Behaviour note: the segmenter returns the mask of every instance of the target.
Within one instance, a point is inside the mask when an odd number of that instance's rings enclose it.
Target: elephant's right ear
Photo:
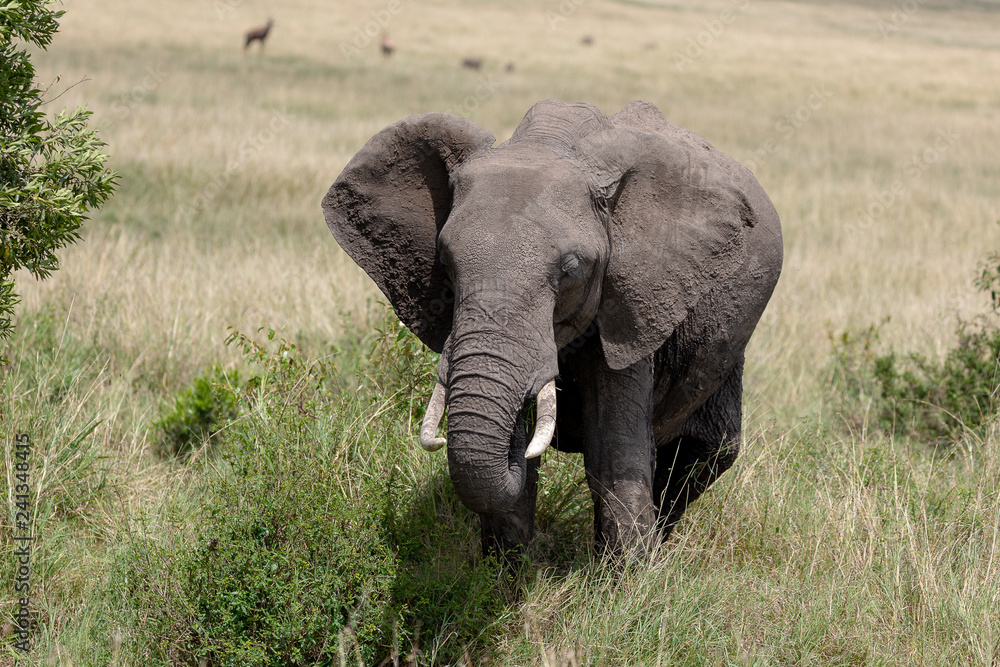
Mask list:
[[[398,317],[431,349],[440,352],[451,329],[452,297],[445,270],[437,260],[437,236],[450,214],[452,203],[451,172],[474,152],[492,146],[496,138],[489,131],[461,117],[449,114],[430,113],[411,116],[387,127],[371,138],[352,159],[331,187],[322,203],[327,223],[339,244],[367,273],[391,302]]]

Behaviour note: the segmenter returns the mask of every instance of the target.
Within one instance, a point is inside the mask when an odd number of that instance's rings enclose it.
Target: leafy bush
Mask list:
[[[188,521],[167,522],[165,540],[138,535],[117,566],[115,586],[124,593],[123,625],[133,628],[131,650],[151,661],[196,664],[203,658],[216,665],[304,665],[336,663],[344,651],[371,664],[377,651],[391,640],[394,615],[388,598],[399,565],[381,526],[388,498],[377,475],[357,480],[346,477],[351,458],[349,432],[364,406],[358,401],[343,403],[315,389],[323,385],[327,367],[303,360],[292,345],[280,340],[275,351],[235,332],[230,340],[244,345],[248,359],[261,370],[241,393],[247,403],[246,415],[227,429],[217,456],[201,470],[211,475],[197,513]],[[233,389],[203,377],[179,399],[176,414],[206,414],[218,407],[217,397],[225,394],[227,409],[236,406]],[[174,432],[191,432],[188,423],[210,423],[208,419],[175,420],[183,425]],[[183,409],[205,403],[206,410]]]
[[[393,500],[384,518],[386,534],[398,555],[400,567],[392,588],[393,603],[398,615],[400,637],[412,647],[418,664],[461,663],[468,652],[488,645],[497,629],[494,622],[514,598],[516,589],[510,573],[492,559],[479,560],[479,521],[463,507],[453,491],[445,470],[439,470],[415,492],[407,492],[399,480],[393,479],[390,494]]]
[[[204,658],[214,665],[304,665],[336,663],[339,654],[360,655],[366,664],[372,664],[377,653],[392,640],[393,610],[388,600],[399,564],[382,533],[378,519],[384,499],[368,490],[344,494],[329,461],[303,451],[302,442],[266,452],[246,441],[240,451],[229,453],[235,471],[213,481],[203,508],[194,520],[194,538],[183,539],[188,532],[183,525],[171,525],[172,542],[165,548],[159,539],[139,537],[121,559],[114,585],[125,594],[124,626],[132,629],[130,652],[156,663],[193,664]]]
[[[269,334],[263,345],[235,332],[229,340],[241,345],[257,373],[242,392],[246,412],[223,432],[217,456],[202,461],[202,470],[209,475],[197,512],[186,518],[180,510],[159,527],[136,532],[117,564],[111,586],[116,623],[129,630],[122,648],[144,662],[196,664],[203,659],[214,665],[378,664],[388,658],[397,663],[405,655],[410,664],[455,663],[488,640],[511,593],[510,579],[495,562],[478,560],[478,520],[462,506],[451,488],[443,462],[412,451],[413,437],[399,414],[411,400],[390,377],[390,398],[360,390],[338,391],[333,365],[308,360],[292,345]],[[417,374],[388,347],[379,352],[382,363],[394,365],[402,379]],[[401,348],[403,359],[413,359],[413,349]]]
[[[910,434],[934,440],[957,439],[965,430],[979,428],[995,415],[998,407],[997,396],[1000,380],[997,372],[1000,355],[1000,329],[962,333],[957,346],[948,352],[942,361],[933,361],[915,353],[900,363],[894,352],[877,359],[875,371],[888,404],[882,421],[903,425]]]
[[[152,424],[158,432],[157,451],[162,456],[187,457],[200,446],[215,437],[221,429],[237,416],[237,388],[239,380],[237,371],[224,372],[220,365],[215,365],[210,371],[195,378],[191,387],[181,392],[170,409]]]
[[[958,439],[965,431],[980,428],[997,413],[1000,384],[1000,330],[988,329],[960,332],[958,344],[939,361],[918,353],[901,355],[891,350],[882,355],[875,352],[879,329],[871,327],[859,336],[847,333],[834,340],[834,386],[844,392],[842,403],[853,403],[845,412],[855,415],[855,421],[860,423],[864,403],[870,402],[880,428],[888,432],[903,433],[918,439],[933,442]]]
[[[342,494],[335,464],[300,438],[277,451],[262,452],[254,430],[244,430],[233,461],[236,473],[220,480],[198,526],[199,544],[184,562],[188,596],[194,609],[195,627],[201,629],[199,654],[220,665],[293,665],[332,662],[339,652],[354,649],[370,664],[391,633],[393,614],[388,602],[399,562],[382,533],[379,519],[387,499],[370,487]]]
[[[970,322],[960,321],[958,327],[958,344],[941,359],[933,359],[919,353],[902,355],[893,350],[879,354],[879,327],[872,325],[860,334],[845,333],[832,338],[834,350],[833,385],[839,394],[842,411],[860,423],[868,406],[885,432],[904,433],[916,439],[932,442],[954,441],[967,431],[978,429],[994,417],[1000,408],[1000,290],[1000,256],[993,254],[983,265],[976,283],[980,290],[991,292],[992,310]]]
[[[248,381],[245,394],[247,399],[260,401],[268,410],[278,410],[277,419],[283,417],[285,409],[294,408],[298,418],[316,418],[318,410],[328,403],[337,384],[334,367],[329,361],[322,359],[306,359],[294,344],[279,338],[274,351],[266,346],[275,342],[276,335],[273,329],[267,329],[267,344],[261,344],[230,327],[230,334],[225,344],[241,347],[245,360],[260,370]]]

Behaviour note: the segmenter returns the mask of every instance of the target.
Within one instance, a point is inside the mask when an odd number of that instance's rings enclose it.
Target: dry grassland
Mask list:
[[[513,619],[509,652],[554,665],[583,637],[612,646],[619,633],[637,633],[665,652],[690,605],[728,620],[703,636],[707,654],[740,664],[946,664],[952,658],[997,665],[996,630],[976,630],[997,607],[996,525],[996,438],[982,444],[987,461],[939,474],[933,464],[907,463],[919,489],[955,483],[980,500],[978,525],[993,543],[965,544],[956,529],[936,536],[891,483],[874,485],[859,472],[880,439],[811,442],[837,462],[824,471],[802,471],[789,464],[802,432],[829,409],[830,334],[883,321],[882,340],[900,349],[940,353],[954,344],[956,316],[971,317],[987,305],[972,285],[977,263],[1000,245],[1000,2],[910,2],[910,13],[889,2],[840,3],[719,0],[703,3],[591,0],[528,2],[249,0],[67,0],[61,29],[49,51],[37,55],[40,77],[63,95],[52,106],[88,104],[123,182],[115,199],[88,224],[84,241],[64,254],[60,271],[44,284],[20,276],[23,320],[14,364],[31,357],[31,329],[48,312],[71,335],[108,352],[99,384],[77,388],[102,420],[96,436],[121,462],[123,513],[155,505],[181,481],[176,470],[150,456],[148,426],[162,402],[212,362],[234,363],[238,355],[222,344],[230,325],[248,333],[265,324],[316,353],[369,327],[369,302],[382,295],[336,245],[323,221],[319,200],[350,157],[380,128],[411,113],[452,110],[507,138],[532,103],[548,97],[591,102],[610,114],[637,98],[656,103],[670,122],[690,128],[752,168],[782,216],[786,259],[780,283],[747,353],[747,458],[693,513],[668,563],[646,579],[580,582],[581,572],[541,579]],[[784,520],[800,532],[743,555],[733,543]],[[272,17],[276,22],[263,54],[241,52],[243,31]],[[398,49],[388,60],[378,53],[378,38],[356,42],[380,15]],[[79,576],[54,565],[50,615],[60,617],[58,588],[83,587]],[[708,561],[724,563],[742,584],[684,574]],[[597,664],[640,664],[652,654],[620,653],[589,653]],[[57,441],[87,418],[81,413],[50,433]],[[93,519],[100,534],[113,535],[120,518]],[[587,611],[602,594],[615,601],[607,615]],[[464,57],[483,58],[480,72],[460,68]],[[740,570],[755,555],[775,561]],[[820,490],[828,479],[839,479],[836,493]],[[651,603],[664,615],[641,620]],[[36,422],[12,406],[24,428]],[[614,629],[607,618],[640,626]],[[959,610],[934,621],[941,608]]]
[[[922,6],[892,31],[892,7],[765,2],[720,2],[692,7],[672,3],[410,4],[291,2],[277,10],[257,2],[71,2],[53,48],[41,58],[43,78],[62,75],[54,90],[81,80],[59,103],[87,103],[103,126],[114,163],[126,175],[120,196],[89,232],[87,243],[67,254],[61,274],[47,285],[25,287],[29,310],[54,293],[72,292],[80,319],[95,302],[113,301],[120,314],[97,327],[161,351],[182,345],[201,355],[216,355],[227,324],[253,329],[261,323],[327,338],[340,334],[337,308],[357,314],[375,290],[333,243],[322,223],[317,201],[352,154],[376,130],[410,113],[452,109],[484,125],[504,139],[533,102],[546,97],[591,101],[610,114],[636,98],[655,102],[672,122],[693,129],[754,168],[782,216],[787,243],[784,275],[749,355],[756,380],[749,386],[773,408],[815,402],[814,368],[825,359],[827,331],[892,318],[884,334],[907,348],[941,350],[951,342],[955,316],[982,308],[970,284],[975,263],[997,244],[998,123],[1000,52],[991,12]],[[270,10],[278,20],[264,55],[240,53],[241,30],[263,20]],[[381,59],[376,38],[358,51],[354,42],[381,12],[399,49],[393,58]],[[469,54],[485,59],[482,72],[461,70],[457,62]],[[878,203],[895,185],[898,193],[887,208]],[[581,35],[594,35],[593,47],[581,46]],[[183,215],[193,200],[196,214]]]

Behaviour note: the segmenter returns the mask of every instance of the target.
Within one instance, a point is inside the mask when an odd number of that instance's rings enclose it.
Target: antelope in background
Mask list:
[[[387,57],[391,56],[396,47],[394,42],[389,37],[387,33],[383,32],[381,35],[380,44],[381,51],[384,56]]]
[[[259,41],[261,50],[262,52],[267,37],[274,23],[273,19],[268,19],[267,23],[263,26],[254,28],[246,32],[245,37],[244,51],[245,53],[254,41]]]

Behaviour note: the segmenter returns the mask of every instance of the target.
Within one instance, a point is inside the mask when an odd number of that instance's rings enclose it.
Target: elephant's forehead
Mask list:
[[[454,174],[455,198],[502,199],[506,206],[518,207],[534,202],[554,202],[565,196],[578,198],[589,190],[585,178],[576,163],[542,152],[495,150],[484,156],[470,161]]]
[[[477,257],[501,263],[515,257],[534,256],[539,259],[559,252],[566,239],[580,237],[580,230],[593,215],[589,186],[577,166],[566,160],[530,152],[497,150],[486,156],[468,161],[453,177],[455,194],[452,212],[440,235],[440,243],[448,252],[460,254],[466,263]]]
[[[439,242],[443,249],[466,260],[480,257],[492,262],[500,262],[513,256],[543,253],[552,246],[551,231],[539,224],[543,216],[535,205],[526,205],[518,207],[505,206],[503,201],[495,200],[488,205],[478,206],[472,201],[453,210],[439,237]]]

